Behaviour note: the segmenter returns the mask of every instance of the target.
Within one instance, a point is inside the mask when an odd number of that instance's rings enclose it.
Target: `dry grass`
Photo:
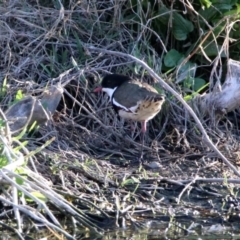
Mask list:
[[[192,188],[192,198],[201,194],[208,199],[225,198],[216,185],[213,190],[208,188],[209,182],[203,182],[203,178],[218,178],[215,182],[232,177],[231,172],[222,166],[218,159],[201,139],[201,134],[196,130],[195,125],[182,107],[170,97],[160,115],[150,122],[146,144],[144,148],[146,165],[140,168],[136,163],[140,146],[138,125],[135,132],[130,132],[128,123],[122,121],[114,113],[106,96],[92,94],[93,88],[100,83],[101,78],[105,73],[117,72],[125,74],[136,74],[146,81],[157,86],[154,80],[146,75],[146,71],[132,60],[88,50],[88,45],[131,54],[147,62],[156,73],[160,74],[162,59],[149,44],[149,34],[152,29],[136,22],[135,29],[128,29],[135,19],[120,19],[131,6],[125,1],[91,1],[69,1],[64,7],[59,1],[50,6],[46,1],[6,1],[0,4],[0,55],[0,82],[6,80],[7,86],[1,98],[1,108],[5,111],[14,100],[17,92],[20,88],[25,95],[38,95],[48,85],[67,82],[61,103],[48,126],[42,126],[34,136],[26,135],[20,141],[28,140],[21,156],[28,161],[28,183],[21,185],[9,182],[8,177],[19,178],[12,172],[2,172],[2,179],[8,182],[8,191],[13,191],[14,187],[23,192],[29,188],[40,192],[47,197],[47,204],[43,206],[46,215],[50,216],[50,209],[56,211],[67,220],[71,219],[73,226],[86,226],[93,231],[98,232],[107,225],[124,227],[128,225],[140,227],[154,216],[160,221],[163,216],[172,217],[177,214],[181,214],[181,204],[174,209],[174,214],[167,210],[171,201],[178,203],[189,204],[189,211],[194,211],[194,207],[184,193]],[[15,217],[19,218],[17,228],[21,229],[21,216],[23,212],[30,217],[59,232],[62,226],[53,216],[50,221],[46,221],[44,214],[30,214],[37,205],[32,205],[29,211],[29,202],[19,202],[19,208],[13,204],[15,198],[3,191],[1,195],[3,206],[15,206]],[[40,147],[54,138],[47,146],[34,156],[29,157],[29,152],[37,152]],[[216,143],[219,139],[216,133],[211,128],[209,132]],[[21,144],[17,141],[12,144],[7,142],[5,146],[17,146]],[[225,190],[228,191],[232,180],[227,180]],[[151,168],[150,162],[159,163],[158,167]],[[72,225],[63,235],[73,231]],[[232,153],[228,158],[236,159]],[[204,209],[204,201],[199,204]],[[162,49],[166,48],[161,41]],[[35,198],[34,203],[40,204]],[[165,79],[170,83],[172,79]],[[235,143],[235,138],[230,139]]]

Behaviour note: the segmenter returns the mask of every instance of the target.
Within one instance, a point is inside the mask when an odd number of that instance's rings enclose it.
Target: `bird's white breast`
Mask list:
[[[111,100],[114,93],[117,88],[116,86],[114,89],[110,88],[102,88],[102,91],[107,93]]]

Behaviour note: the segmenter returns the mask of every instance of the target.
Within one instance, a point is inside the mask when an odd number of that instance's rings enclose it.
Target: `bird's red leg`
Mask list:
[[[142,133],[145,133],[147,128],[147,122],[146,121],[142,121]]]
[[[141,132],[142,130],[142,139],[141,150],[140,161],[142,164],[143,160],[143,150],[144,142],[145,134],[147,127],[147,122],[145,121],[143,121],[141,122],[142,128]]]
[[[134,132],[135,128],[134,122],[132,120],[128,120],[130,121],[130,128],[131,132]]]

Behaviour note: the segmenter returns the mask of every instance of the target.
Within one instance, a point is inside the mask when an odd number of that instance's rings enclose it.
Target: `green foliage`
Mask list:
[[[200,0],[201,5],[202,9],[205,9],[205,7],[208,8],[212,5],[212,2],[208,0]]]
[[[33,191],[35,192],[31,192],[31,195],[37,198],[43,202],[47,202],[48,198],[41,193],[37,191]],[[26,201],[32,203],[30,202],[34,202],[35,201],[31,198],[27,196],[25,196]]]
[[[22,177],[16,177],[15,180],[18,185],[24,185],[25,179],[26,179],[28,175],[26,170],[23,165],[22,167],[18,167],[15,171],[15,173],[16,173]],[[43,194],[38,191],[32,191],[31,194],[32,196],[37,198],[42,201],[45,202],[47,201],[47,199]],[[25,200],[30,203],[34,202],[35,201],[31,198],[25,195],[23,192],[19,191],[18,190],[18,195],[20,196],[24,196]]]
[[[123,187],[129,184],[139,184],[140,182],[140,180],[132,176],[130,177],[132,178],[126,179],[121,183],[121,187]]]
[[[201,89],[206,85],[206,81],[204,79],[200,78],[192,78],[191,77],[187,78],[184,82],[184,87],[190,89],[191,89],[196,92],[200,90]]]
[[[48,141],[44,144],[38,148],[33,151],[32,151],[26,156],[24,158],[21,152],[23,148],[25,148],[28,142],[26,141],[21,142],[21,143],[14,147],[10,143],[4,143],[0,140],[0,169],[4,168],[10,164],[12,164],[12,165],[10,169],[19,176],[13,178],[15,182],[19,185],[24,187],[25,185],[25,179],[27,179],[29,170],[26,168],[27,162],[29,158],[30,157],[34,155],[45,147],[49,145],[54,139],[53,137],[52,139]],[[47,200],[47,199],[44,195],[37,191],[35,191],[31,193],[33,197],[35,197],[44,202],[48,201]],[[5,138],[5,121],[2,119],[0,119],[0,134],[1,132],[3,138]],[[24,196],[25,200],[29,202],[33,202],[33,200],[25,195],[22,191],[18,191],[19,196]],[[23,96],[22,91],[19,90],[16,95],[15,100],[20,100]],[[21,140],[23,134],[21,133],[17,136],[12,138],[13,141],[20,142],[15,140]],[[15,167],[14,165],[15,161],[20,161]],[[6,146],[6,144],[10,145]],[[7,152],[5,149],[7,148]]]
[[[2,86],[0,92],[0,98],[4,97],[6,95],[7,91],[7,77],[5,77],[3,81]]]
[[[24,98],[25,96],[22,91],[23,90],[19,89],[16,94],[14,99],[13,102],[10,103],[10,105],[12,105],[18,102]]]
[[[164,58],[164,62],[165,66],[170,68],[175,67],[177,66],[179,62],[184,56],[184,55],[180,53],[176,50],[175,49],[171,49],[165,56]]]
[[[16,179],[16,183],[20,184],[18,185],[22,185],[24,184],[24,180],[27,176],[27,172],[24,167],[18,167],[17,169],[16,167],[15,173],[19,174],[21,177],[22,178],[18,177],[14,178]]]
[[[24,97],[24,93],[23,95],[22,90],[19,89],[17,92],[16,96],[15,97],[15,101],[17,102],[23,99]]]
[[[0,154],[0,169],[7,165],[8,163],[7,157],[4,155]],[[2,146],[0,146],[0,150],[2,153]]]
[[[188,88],[197,92],[201,89],[207,90],[209,75],[209,71],[204,70],[206,65],[210,65],[213,60],[220,57],[224,59],[229,56],[234,59],[239,60],[240,40],[240,26],[238,22],[240,19],[240,4],[238,0],[210,0],[204,0],[194,1],[191,6],[179,1],[172,2],[166,1],[156,2],[131,0],[128,7],[133,11],[125,13],[142,26],[146,26],[156,33],[150,34],[149,41],[153,42],[153,40],[157,34],[161,38],[162,46],[164,42],[166,51],[163,61],[162,72],[176,74],[176,82],[181,84],[184,89]],[[226,40],[231,39],[234,44],[228,48],[228,52],[226,52]],[[143,51],[139,51],[137,55],[141,55]],[[162,49],[159,51],[156,49],[161,56]]]
[[[187,62],[183,64],[183,62],[185,58],[185,56],[174,49],[172,49],[166,54],[164,58],[164,62],[165,66],[173,68],[180,66],[178,69],[178,76],[177,81],[182,82],[183,79],[183,87],[186,88],[190,89],[194,91],[197,91],[206,85],[206,81],[204,79],[195,77],[194,78],[195,74],[196,64],[190,61],[187,61]]]
[[[205,55],[209,57],[213,57],[217,56],[220,51],[221,47],[220,45],[216,45],[212,39],[211,43],[210,41],[205,41],[203,45],[203,50]],[[220,56],[223,57],[227,57],[225,52],[223,51],[221,51]],[[203,52],[202,51],[198,51],[200,52],[197,52],[197,54],[203,55]]]
[[[6,154],[4,154],[4,145],[1,140],[0,145],[0,169],[7,165],[8,164],[8,160],[6,156]],[[0,118],[0,132],[4,132],[5,128],[5,122],[4,120]]]
[[[161,16],[156,21],[158,22],[155,24],[164,24],[166,27],[169,23],[170,20],[172,23],[172,32],[175,39],[182,41],[182,40],[186,40],[189,33],[193,31],[194,27],[192,23],[187,19],[182,16],[182,15],[175,11],[172,11],[164,5],[162,5],[159,9],[159,13]]]
[[[200,93],[200,92],[206,90],[209,85],[209,83],[207,83],[204,85],[203,86],[204,82],[207,82],[203,79],[199,78],[195,79],[194,78],[194,83],[192,84],[191,84],[195,90],[196,91],[191,94],[187,95],[184,97],[185,101],[188,101],[192,99]],[[198,85],[194,87],[195,83],[196,85]],[[196,84],[195,82],[196,80]],[[203,87],[200,87],[201,86]]]

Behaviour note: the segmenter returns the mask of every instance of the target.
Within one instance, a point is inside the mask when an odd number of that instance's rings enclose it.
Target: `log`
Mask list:
[[[212,92],[198,96],[191,100],[189,103],[197,114],[200,116],[205,116],[209,115],[212,116],[214,114],[220,117],[226,113],[234,110],[240,107],[240,62],[235,60],[229,59],[227,63],[227,68],[228,66],[226,78],[224,84],[219,88],[215,88]]]
[[[12,135],[16,135],[25,128],[30,128],[35,121],[37,125],[40,125],[48,122],[52,115],[55,111],[60,101],[63,92],[63,88],[59,86],[52,86],[45,90],[41,99],[32,96],[28,96],[24,98],[10,107],[5,113],[6,118],[11,131]]]

